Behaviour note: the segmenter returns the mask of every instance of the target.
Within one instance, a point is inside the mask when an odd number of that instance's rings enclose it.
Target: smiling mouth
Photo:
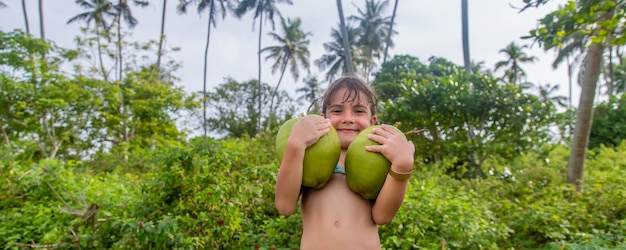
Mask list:
[[[352,129],[339,129],[336,131],[343,133],[358,133],[359,131],[360,130]]]

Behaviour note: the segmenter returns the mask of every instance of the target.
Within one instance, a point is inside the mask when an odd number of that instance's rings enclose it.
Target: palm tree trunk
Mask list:
[[[157,62],[156,68],[158,72],[157,72],[160,76],[160,66],[162,53],[162,48],[164,37],[164,30],[165,24],[166,10],[167,0],[163,0],[162,15],[161,25],[159,41],[158,49]],[[206,128],[205,130],[205,138],[206,136]]]
[[[392,15],[391,22],[387,36],[383,60],[383,63],[385,63],[387,58],[389,45],[391,40],[391,34],[392,36],[394,22],[396,15],[397,8],[399,0],[395,0],[394,7]]]
[[[469,41],[468,20],[468,1],[466,0],[461,0],[462,8],[462,34],[463,54],[465,70],[469,73],[471,72],[470,58],[469,49]]]
[[[608,48],[609,52],[609,81],[607,85],[608,91],[607,89],[608,95],[606,95],[610,98],[614,91],[613,89],[614,87],[614,75],[613,56],[613,51],[612,47],[609,46]]]
[[[31,35],[29,25],[28,17],[26,7],[26,0],[22,0],[22,6],[24,18],[25,23],[25,27],[26,31],[29,36]]]
[[[262,119],[261,113],[262,115],[261,108],[262,108],[261,101],[261,46],[262,35],[263,19],[263,11],[261,11],[259,17],[259,25],[258,46],[258,72],[257,93],[257,108],[258,112],[257,121],[257,132],[261,131],[262,122],[261,117]],[[264,5],[264,0],[261,0],[261,5]]]
[[[355,71],[352,57],[349,44],[348,39],[344,17],[341,0],[337,0],[337,7],[339,15],[341,27],[342,41],[343,42],[344,54],[345,61],[347,72],[348,70],[348,75],[353,76],[355,75]]]
[[[586,151],[588,145],[593,116],[593,104],[597,82],[599,77],[602,65],[603,55],[605,44],[601,42],[592,44],[587,53],[584,62],[585,71],[584,72],[580,100],[578,108],[578,112],[572,145],[568,165],[568,183],[575,185],[577,189],[581,189],[583,182],[584,161],[586,157]],[[613,8],[599,19],[598,24],[614,17],[615,9]]]
[[[270,104],[270,113],[268,117],[268,119],[266,123],[266,128],[269,129],[273,118],[274,112],[273,114],[274,106],[273,108],[274,100],[274,99],[277,94],[278,89],[282,81],[284,74],[286,70],[288,60],[284,60],[282,65],[281,66],[281,74],[278,82],[273,92],[272,93]]]
[[[571,108],[572,106],[572,69],[573,63],[571,63],[569,59],[569,54],[567,57],[566,55],[568,74],[569,92],[569,106],[567,107]]]
[[[44,27],[44,23],[43,8],[42,0],[39,0],[39,9],[40,33],[42,39],[45,39]]]
[[[206,119],[207,121],[206,114],[207,109],[206,106],[206,101],[207,103],[206,96],[207,78],[208,56],[208,52],[210,39],[211,27],[212,20],[214,8],[214,1],[211,1],[210,5],[208,23],[208,27],[206,41],[204,57],[204,62],[203,85],[203,119],[204,141],[206,144],[207,140],[207,125]]]
[[[122,55],[121,28],[121,16],[119,16],[117,20],[117,35],[118,39],[117,44],[118,50],[119,70],[118,74],[118,79],[121,83],[122,79],[123,61]]]
[[[108,82],[108,75],[104,67],[102,56],[102,48],[100,40],[101,38],[100,30],[98,25],[96,24],[95,28],[96,28],[97,43],[98,51],[98,57],[100,65],[100,69],[102,73],[103,78],[105,82]]]

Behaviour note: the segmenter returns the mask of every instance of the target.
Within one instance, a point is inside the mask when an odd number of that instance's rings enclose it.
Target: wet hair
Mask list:
[[[375,117],[376,113],[377,99],[375,93],[371,87],[358,78],[351,76],[344,76],[332,82],[329,86],[322,98],[322,114],[325,115],[328,109],[331,104],[331,99],[335,93],[336,93],[341,89],[346,88],[347,90],[344,95],[343,102],[351,102],[359,99],[361,94],[364,94],[366,99],[369,103],[371,115]]]

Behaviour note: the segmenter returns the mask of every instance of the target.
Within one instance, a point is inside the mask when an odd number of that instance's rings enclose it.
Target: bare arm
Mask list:
[[[301,188],[302,180],[303,162],[306,148],[314,144],[319,138],[330,130],[330,124],[329,120],[322,117],[304,117],[293,126],[291,133],[288,139],[284,154],[277,175],[275,191],[275,206],[281,214],[287,216],[291,214],[295,211],[299,197]]]
[[[369,135],[369,138],[382,144],[378,146],[368,146],[366,149],[373,152],[379,152],[381,153],[392,162],[391,169],[398,173],[406,173],[411,171],[413,166],[415,148],[412,142],[408,142],[389,125],[382,125],[381,129],[373,129],[374,134]],[[404,200],[408,184],[408,180],[397,180],[388,174],[384,184],[374,204],[372,211],[372,217],[375,223],[380,225],[390,223],[394,217]]]

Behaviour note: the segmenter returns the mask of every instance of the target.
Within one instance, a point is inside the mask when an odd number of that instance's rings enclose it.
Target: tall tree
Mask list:
[[[114,17],[113,4],[107,0],[77,0],[76,3],[87,10],[71,18],[67,22],[67,24],[77,21],[84,20],[88,28],[93,21],[94,25],[98,52],[98,57],[100,66],[100,70],[104,80],[108,82],[108,71],[105,69],[102,57],[101,35],[102,31],[106,31],[110,29],[110,25],[107,21],[107,17]]]
[[[0,7],[3,8],[7,7],[7,5],[2,1],[0,1]]]
[[[282,16],[281,18],[282,35],[275,32],[270,32],[269,35],[280,44],[261,49],[261,52],[268,52],[269,54],[266,59],[274,59],[275,61],[271,68],[274,75],[279,69],[281,73],[277,84],[270,99],[270,118],[267,122],[266,129],[269,129],[272,114],[275,95],[278,93],[278,89],[282,81],[284,75],[289,65],[289,70],[292,75],[294,80],[297,82],[299,78],[299,68],[302,67],[310,74],[310,68],[309,59],[310,53],[308,49],[309,41],[308,37],[313,33],[301,31],[301,19],[297,18],[293,20],[289,19],[285,20]]]
[[[360,61],[361,56],[357,55],[358,51],[356,48],[356,38],[359,31],[355,28],[349,25],[345,28],[346,32],[340,32],[342,29],[341,25],[336,29],[332,29],[331,32],[332,41],[323,44],[324,48],[327,53],[323,55],[318,59],[314,61],[315,65],[322,71],[327,70],[325,77],[326,81],[331,82],[339,76],[348,74],[355,75],[355,71],[358,71],[355,61]],[[345,33],[347,37],[347,45],[343,45],[344,41],[342,33]]]
[[[470,53],[469,43],[468,12],[468,1],[466,0],[461,0],[462,20],[462,41],[463,51],[464,65],[465,69],[467,72],[471,72],[471,65],[470,60],[471,62]]]
[[[347,27],[344,16],[342,4],[341,0],[336,1],[340,21],[340,25],[339,29],[341,33],[343,52],[343,57],[345,61],[345,66],[347,70],[346,74],[354,76],[355,75],[355,71],[350,44],[348,39],[349,37],[347,30]]]
[[[26,0],[22,0],[22,9],[25,23],[25,27],[27,34],[31,35],[30,30],[28,18],[26,6]]]
[[[258,70],[257,91],[257,95],[261,94],[261,72],[262,65],[261,60],[262,38],[263,21],[269,21],[272,26],[272,30],[274,30],[274,18],[275,14],[281,16],[276,4],[281,3],[285,3],[291,5],[293,4],[291,0],[241,0],[234,11],[235,15],[240,18],[248,12],[253,11],[254,13],[254,20],[259,20],[258,47]],[[257,98],[258,101],[256,109],[261,110],[261,98]],[[257,122],[257,130],[261,131],[261,121],[260,118]]]
[[[203,123],[204,139],[206,143],[208,133],[206,111],[207,113],[207,99],[207,83],[208,57],[208,51],[210,42],[211,26],[216,27],[216,16],[220,14],[223,20],[226,15],[228,7],[230,8],[230,0],[219,0],[219,8],[217,9],[215,8],[216,0],[181,0],[178,6],[179,13],[186,13],[189,5],[193,3],[197,3],[197,10],[199,14],[203,12],[208,9],[208,14],[207,33],[204,54],[203,84]]]
[[[357,7],[359,15],[351,15],[348,20],[357,22],[360,31],[357,39],[357,43],[364,57],[368,59],[363,61],[363,67],[365,70],[364,78],[368,79],[374,68],[377,64],[375,59],[380,59],[384,51],[386,44],[392,47],[394,46],[392,39],[387,40],[388,34],[386,34],[390,31],[391,21],[389,16],[383,16],[389,3],[388,0],[381,1],[375,0],[365,0],[365,8],[362,9]],[[391,30],[391,34],[394,34],[393,30]]]
[[[520,66],[521,63],[534,62],[537,58],[533,56],[529,56],[523,51],[528,45],[520,46],[516,45],[515,42],[511,42],[506,48],[500,50],[499,52],[506,54],[506,59],[498,62],[495,65],[495,69],[496,71],[501,68],[505,68],[503,79],[508,83],[519,84],[525,78],[526,74],[524,70]]]
[[[118,63],[119,68],[118,77],[118,81],[122,81],[123,73],[122,38],[122,33],[121,28],[122,20],[127,24],[129,28],[134,28],[138,24],[138,20],[132,15],[132,11],[128,3],[128,0],[119,0],[117,4],[114,7],[115,11],[115,18],[117,25],[117,34],[118,42],[117,40],[118,52]],[[132,0],[133,3],[138,6],[145,7],[149,5],[149,2],[146,0]]]
[[[622,0],[603,0],[601,1],[571,1],[557,10],[550,13],[540,20],[539,28],[531,31],[530,37],[535,39],[547,50],[557,48],[561,43],[562,38],[583,30],[592,34],[588,43],[582,71],[582,87],[575,129],[568,164],[568,182],[574,184],[580,189],[583,182],[583,176],[584,162],[590,134],[593,116],[593,103],[595,96],[596,88],[602,66],[602,55],[610,40],[613,45],[625,45],[626,37],[623,33],[614,33],[615,37],[609,39],[614,30],[625,30],[626,24],[622,21],[626,16],[626,8],[622,8],[626,2]],[[535,4],[539,5],[546,0],[537,0],[533,1],[526,1],[530,5]]]
[[[383,63],[387,61],[386,60],[388,55],[388,50],[390,46],[391,36],[393,32],[393,27],[395,23],[395,19],[399,0],[395,0],[393,12],[392,14],[388,32],[387,35],[384,54],[383,61]]]

